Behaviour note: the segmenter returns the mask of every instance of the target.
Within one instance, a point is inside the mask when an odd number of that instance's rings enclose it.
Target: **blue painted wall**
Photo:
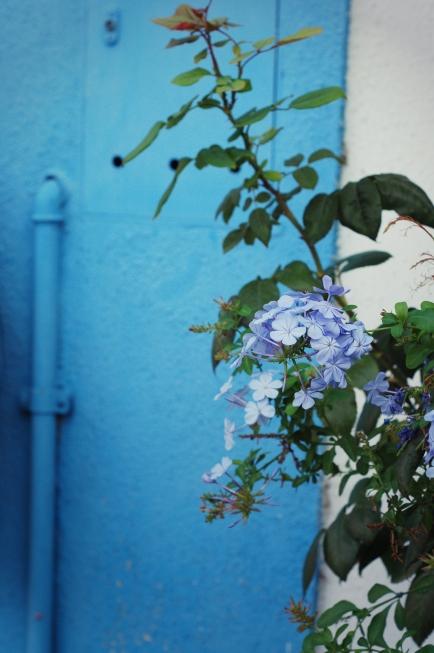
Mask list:
[[[211,219],[216,205],[233,178],[226,171],[188,171],[160,221],[150,221],[155,201],[169,179],[168,159],[194,153],[207,136],[211,145],[223,127],[194,117],[163,137],[147,155],[122,171],[110,166],[111,157],[133,145],[154,120],[169,114],[194,93],[167,85],[182,64],[178,50],[164,51],[167,34],[148,23],[151,16],[169,14],[176,3],[159,0],[123,2],[121,39],[117,47],[106,48],[101,35],[106,3],[89,0],[85,3],[23,0],[19,6],[6,0],[0,11],[9,28],[0,46],[4,92],[1,97],[0,116],[6,131],[0,154],[3,174],[0,180],[0,307],[2,319],[2,356],[0,488],[2,535],[0,542],[0,650],[21,653],[24,644],[28,450],[29,420],[18,412],[17,397],[29,370],[30,229],[28,219],[33,195],[46,168],[60,169],[69,177],[72,194],[64,251],[62,356],[66,377],[75,392],[75,412],[62,425],[59,435],[57,620],[58,650],[64,653],[131,653],[138,651],[185,653],[296,651],[299,637],[281,612],[290,594],[298,595],[301,562],[319,521],[319,493],[313,488],[278,496],[279,505],[243,526],[228,531],[225,522],[205,527],[198,509],[201,472],[221,456],[223,407],[211,399],[226,373],[210,374],[208,338],[188,334],[188,325],[215,318],[212,297],[228,296],[254,274],[267,274],[278,264],[305,255],[300,242],[284,227],[269,250],[244,247],[223,257],[220,246],[226,230]],[[347,2],[239,0],[234,10],[228,0],[217,0],[215,10],[243,24],[247,34],[263,38],[278,28],[286,34],[306,25],[323,25],[327,32],[319,39],[283,49],[276,66],[271,58],[258,69],[257,104],[265,104],[273,97],[301,93],[321,85],[344,83]],[[289,134],[270,155],[277,160],[318,145],[340,149],[341,108],[331,106],[314,113],[285,114]],[[329,189],[336,181],[336,169],[324,163],[323,186]],[[333,255],[333,239],[322,245],[325,256]]]

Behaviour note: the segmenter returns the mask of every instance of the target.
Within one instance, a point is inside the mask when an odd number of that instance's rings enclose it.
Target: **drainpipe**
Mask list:
[[[68,413],[70,398],[59,383],[58,343],[59,339],[59,278],[61,237],[64,218],[63,210],[68,198],[63,185],[55,175],[47,175],[36,196],[32,218],[34,243],[33,278],[32,386],[27,395],[27,408],[31,415],[31,509],[29,547],[27,653],[53,653],[54,535],[55,511],[55,471],[57,416]]]

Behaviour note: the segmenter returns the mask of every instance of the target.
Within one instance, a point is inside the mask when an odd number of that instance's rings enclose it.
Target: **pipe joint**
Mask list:
[[[49,174],[45,178],[36,195],[32,217],[33,222],[64,222],[64,208],[68,199],[68,195],[65,186],[59,178],[53,174]]]

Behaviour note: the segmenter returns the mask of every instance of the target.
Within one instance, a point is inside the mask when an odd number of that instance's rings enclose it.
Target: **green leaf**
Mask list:
[[[235,167],[235,161],[225,149],[218,145],[214,145],[200,150],[196,157],[196,168],[201,169],[209,165],[216,167],[229,168]]]
[[[398,601],[396,605],[396,607],[394,615],[394,620],[396,625],[399,630],[404,630],[405,626],[405,611],[403,605]]]
[[[181,107],[177,112],[169,116],[166,123],[166,128],[169,129],[177,125],[187,114],[191,109],[194,102],[198,96],[196,96],[190,100],[190,101],[183,105]]]
[[[154,218],[158,217],[163,207],[168,200],[175,186],[180,175],[183,171],[188,165],[192,159],[188,157],[184,157],[179,160],[178,165],[174,174],[172,180],[160,199],[155,212]]]
[[[418,653],[434,653],[434,645],[432,645],[428,644],[419,649]]]
[[[351,512],[346,517],[346,525],[348,530],[353,538],[361,543],[366,544],[372,543],[376,538],[376,531],[369,527],[373,524],[378,524],[380,520],[378,512],[376,512],[366,503],[363,505],[355,505]]]
[[[407,628],[418,645],[422,643],[434,629],[434,612],[433,608],[434,602],[434,585],[431,580],[434,576],[434,572],[425,572],[415,577],[411,585],[410,589],[405,605],[405,623]],[[417,590],[418,587],[423,589],[430,587],[432,588],[425,591]],[[426,586],[425,584],[427,577],[430,577]]]
[[[422,456],[422,452],[420,448],[420,441],[416,440],[410,440],[400,451],[393,468],[399,490],[403,493],[404,496],[408,496],[410,492],[410,488],[414,473],[421,461]]]
[[[311,28],[303,28],[292,34],[282,38],[277,41],[277,45],[279,46],[293,43],[321,34],[323,30],[321,27],[313,27]]]
[[[317,184],[318,180],[318,175],[316,171],[312,167],[308,166],[304,166],[295,170],[292,174],[294,178],[297,182],[302,188],[311,189],[315,188]]]
[[[434,227],[434,207],[430,199],[423,190],[403,175],[393,174],[384,174],[374,175],[372,178],[375,182],[381,197],[381,201],[383,209],[396,211],[400,215],[410,216],[427,226]]]
[[[181,86],[188,86],[192,85],[196,83],[201,79],[206,76],[210,76],[212,74],[208,70],[201,67],[197,67],[195,68],[180,74],[171,80],[173,84]]]
[[[216,218],[221,214],[225,223],[229,221],[235,209],[239,204],[241,196],[241,188],[235,188],[228,192],[218,207],[215,216]]]
[[[347,529],[345,521],[345,508],[343,508],[335,520],[327,530],[324,540],[324,552],[325,560],[330,568],[341,580],[345,580],[349,572],[356,563],[359,547],[359,543],[353,539]]]
[[[271,195],[268,192],[262,191],[255,196],[255,201],[259,203],[263,203],[267,202],[271,199]]]
[[[306,237],[310,243],[315,243],[325,237],[330,230],[337,215],[337,196],[334,194],[329,195],[321,193],[312,198],[306,206],[303,216],[303,220]]]
[[[268,115],[271,109],[270,107],[265,107],[261,109],[252,109],[247,112],[238,118],[235,122],[235,127],[242,127],[253,124],[262,120]]]
[[[271,234],[271,223],[270,218],[267,212],[262,208],[257,208],[251,212],[249,219],[249,225],[257,238],[265,245],[267,246],[270,240]]]
[[[302,582],[303,594],[306,594],[314,575],[317,564],[318,550],[321,538],[324,532],[324,529],[321,529],[317,534],[312,542],[304,562],[303,569],[302,578]]]
[[[372,619],[368,626],[367,633],[367,638],[371,646],[378,646],[387,648],[387,645],[384,639],[384,631],[386,626],[387,616],[390,609],[390,605],[375,615]]]
[[[274,43],[276,37],[273,36],[259,40],[256,41],[252,43],[256,50],[260,50]]]
[[[294,290],[299,290],[303,291],[307,290],[311,290],[316,283],[315,277],[306,264],[301,261],[293,261],[277,273],[277,281]]]
[[[405,363],[409,369],[416,369],[421,366],[426,358],[430,355],[432,351],[432,347],[426,345],[415,343],[411,343],[405,347],[406,354]]]
[[[275,283],[269,279],[263,279],[259,278],[246,284],[241,288],[238,294],[240,302],[250,307],[253,312],[260,309],[263,305],[272,300],[277,300],[280,295],[279,291]]]
[[[376,582],[370,589],[367,596],[370,603],[374,603],[384,596],[393,593],[393,590],[382,584]]]
[[[372,250],[346,257],[337,261],[336,265],[340,267],[341,272],[347,272],[354,269],[369,266],[378,265],[386,261],[392,257],[388,252]]]
[[[329,87],[316,90],[303,95],[296,98],[290,103],[289,108],[293,108],[299,110],[311,109],[316,108],[346,97],[342,88],[336,86],[334,87]]]
[[[198,63],[202,60],[206,58],[208,54],[208,50],[209,49],[205,48],[201,50],[194,56],[194,63]]]
[[[326,391],[323,400],[318,408],[326,422],[331,428],[334,434],[349,434],[355,421],[357,413],[354,390],[351,388],[339,389],[341,388],[333,388]]]
[[[400,321],[404,321],[403,322],[407,319],[408,315],[408,306],[406,302],[399,302],[395,303],[395,313]]]
[[[340,211],[339,220],[345,226],[356,232],[375,240],[377,236],[381,223],[381,216],[382,208],[380,195],[374,182],[370,178],[365,178],[358,182],[351,182],[345,185],[340,192],[339,196],[340,204]]]
[[[263,173],[263,176],[267,179],[271,181],[280,181],[282,180],[284,176],[281,172],[274,170],[268,170]]]
[[[409,323],[418,329],[427,333],[434,333],[434,308],[426,308],[421,310],[414,310],[410,312],[409,317]]]
[[[327,158],[331,158],[339,162],[339,163],[343,164],[345,160],[343,156],[336,155],[334,152],[329,149],[325,148],[321,148],[312,153],[309,157],[308,162],[311,163]]]
[[[288,159],[284,160],[284,165],[290,167],[295,167],[299,165],[303,161],[304,157],[302,154],[297,154]]]
[[[140,143],[123,158],[122,162],[123,166],[135,158],[150,146],[154,142],[162,128],[165,127],[165,122],[159,121],[154,124],[146,135]]]
[[[174,38],[170,40],[166,46],[166,48],[171,48],[182,45],[192,43],[198,40],[199,36],[197,35],[191,35],[186,37],[178,39]]]
[[[223,253],[227,253],[242,241],[244,236],[244,229],[237,228],[227,234],[223,241]]]
[[[376,425],[380,415],[380,409],[367,401],[364,405],[359,417],[356,427],[356,431],[363,431],[365,434],[369,435]]]
[[[258,137],[258,144],[261,145],[265,144],[274,139],[277,134],[283,129],[283,127],[275,128],[273,127],[268,130]]]
[[[351,366],[347,373],[349,379],[352,386],[362,389],[370,381],[375,377],[378,372],[378,366],[374,358],[369,355],[365,355]]]
[[[357,611],[357,606],[353,603],[347,600],[341,600],[334,605],[330,608],[324,611],[320,616],[317,621],[317,626],[320,628],[325,628],[330,626],[338,622],[344,615],[354,613],[352,612]]]

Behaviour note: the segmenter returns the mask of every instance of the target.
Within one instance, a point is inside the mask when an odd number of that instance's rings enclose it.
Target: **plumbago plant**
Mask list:
[[[314,109],[345,97],[340,87],[323,88],[240,112],[237,104],[255,85],[248,73],[251,61],[275,50],[318,35],[319,28],[306,28],[283,38],[270,37],[254,42],[238,41],[229,19],[209,17],[209,6],[201,10],[184,4],[171,17],[155,19],[155,23],[183,34],[169,41],[168,48],[203,44],[194,54],[194,67],[171,80],[175,85],[206,87],[178,110],[152,126],[145,138],[121,161],[125,165],[149,147],[163,129],[171,130],[193,111],[219,112],[227,118],[228,134],[227,143],[207,143],[197,154],[180,158],[171,183],[155,210],[158,216],[187,165],[200,169],[210,166],[240,171],[242,179],[222,200],[215,214],[228,224],[244,214],[222,241],[225,253],[241,243],[268,245],[275,228],[286,219],[307,246],[312,265],[299,261],[282,262],[267,279],[258,277],[244,285],[234,297],[220,303],[220,312],[216,323],[191,328],[196,332],[213,332],[213,366],[224,360],[230,365],[230,376],[215,398],[224,398],[233,414],[224,420],[224,442],[228,452],[240,439],[256,443],[245,457],[232,460],[227,455],[202,477],[209,489],[202,496],[202,509],[208,522],[229,516],[239,522],[267,505],[270,485],[298,487],[330,476],[340,479],[339,494],[351,480],[349,499],[332,524],[317,534],[306,557],[302,575],[303,595],[313,578],[321,546],[325,562],[342,581],[356,565],[361,571],[374,560],[381,559],[391,580],[388,585],[376,584],[369,591],[366,606],[343,599],[320,615],[311,614],[303,599],[289,603],[287,614],[306,634],[302,651],[312,653],[317,645],[330,652],[371,651],[407,652],[410,637],[420,646],[434,628],[434,303],[425,300],[417,309],[400,302],[382,314],[380,327],[368,333],[341,279],[345,272],[368,265],[379,265],[390,257],[386,252],[368,251],[330,263],[322,261],[316,246],[337,223],[375,240],[380,229],[382,210],[388,209],[421,228],[434,227],[434,208],[426,194],[406,177],[395,174],[375,174],[345,185],[342,189],[315,195],[299,217],[291,207],[291,200],[305,189],[313,189],[319,181],[315,163],[323,158],[343,159],[323,146],[308,155],[290,153],[277,169],[270,169],[261,147],[280,136],[282,127],[262,128],[263,121],[277,112]],[[401,634],[396,643],[385,642],[385,624],[391,614]],[[392,584],[408,578],[408,590],[395,590]],[[355,393],[363,397],[361,410],[357,410]],[[419,651],[434,651],[434,647],[426,644]],[[425,254],[423,260],[433,262],[432,254]]]

